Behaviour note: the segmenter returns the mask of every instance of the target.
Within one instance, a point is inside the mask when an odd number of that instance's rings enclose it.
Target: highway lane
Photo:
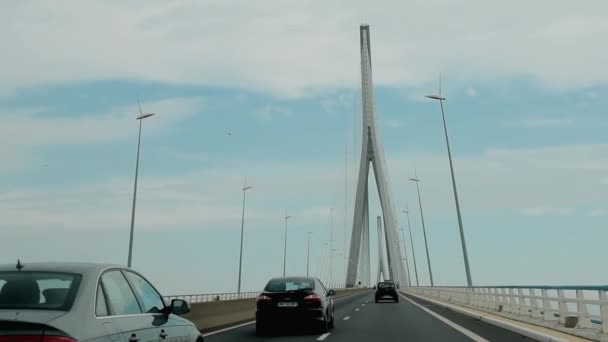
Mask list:
[[[211,342],[270,341],[276,342],[291,341],[311,341],[322,340],[332,342],[375,341],[452,341],[456,342],[465,341],[527,341],[524,337],[453,312],[436,307],[429,302],[417,301],[423,306],[449,319],[447,323],[427,312],[423,309],[402,297],[399,303],[387,302],[374,303],[372,290],[335,301],[335,308],[336,328],[331,331],[329,335],[314,334],[303,331],[283,332],[274,336],[260,337],[255,336],[255,324],[249,324],[217,334],[206,336],[204,341]],[[469,337],[464,333],[470,332]]]

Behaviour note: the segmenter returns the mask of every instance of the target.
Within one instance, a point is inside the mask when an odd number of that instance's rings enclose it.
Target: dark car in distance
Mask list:
[[[397,289],[395,283],[388,281],[384,281],[386,282],[381,282],[377,285],[375,293],[375,302],[378,303],[382,299],[388,297],[392,298],[397,304],[399,301],[399,297]]]
[[[334,303],[332,298],[335,294],[335,290],[327,290],[319,279],[311,277],[283,277],[271,279],[257,299],[256,306],[256,335],[266,335],[279,326],[292,325],[312,327],[320,333],[325,333],[334,327]]]

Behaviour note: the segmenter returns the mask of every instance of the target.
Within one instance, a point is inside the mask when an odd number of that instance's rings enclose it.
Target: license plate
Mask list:
[[[298,303],[296,302],[278,302],[277,305],[279,307],[297,307],[298,305]]]

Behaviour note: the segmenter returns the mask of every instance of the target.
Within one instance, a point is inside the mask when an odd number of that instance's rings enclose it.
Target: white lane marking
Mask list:
[[[349,320],[350,318],[350,316],[346,316],[345,318],[344,316],[344,320]]]
[[[363,308],[366,304],[364,303],[362,304]]]
[[[255,321],[250,321],[252,322],[248,322],[222,329],[203,334],[203,337],[205,337],[221,333],[235,329],[255,323]]]
[[[457,324],[440,315],[429,309],[417,303],[401,294],[400,295],[401,297],[411,303],[418,307],[439,320],[470,338],[476,342],[490,342],[486,339]]]
[[[322,335],[317,338],[318,341],[322,341],[326,339],[331,333],[326,333]]]
[[[355,311],[359,311],[361,309],[357,308],[356,307]]]

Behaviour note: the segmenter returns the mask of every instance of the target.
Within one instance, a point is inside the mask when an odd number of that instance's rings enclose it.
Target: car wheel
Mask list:
[[[318,328],[319,333],[324,334],[328,332],[329,332],[329,320],[327,317],[323,317],[325,318],[320,322],[319,329]]]
[[[399,297],[395,298],[395,303],[399,303],[399,298],[397,298]]]
[[[379,301],[379,299],[377,298],[375,298],[375,303],[378,303]]]
[[[335,327],[335,322],[334,313],[332,309],[331,319],[329,323],[329,329],[334,329]]]

